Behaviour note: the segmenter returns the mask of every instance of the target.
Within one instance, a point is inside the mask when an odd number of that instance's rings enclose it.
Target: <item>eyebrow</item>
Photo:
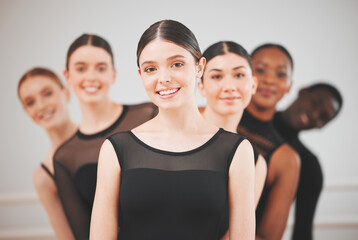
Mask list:
[[[234,70],[238,70],[236,69],[247,68],[244,66],[238,66],[231,69]],[[209,72],[213,71],[217,71],[222,72],[223,70],[215,68],[214,69],[210,69]]]
[[[77,65],[88,64],[85,62],[76,62],[74,65],[76,66]],[[105,65],[109,65],[108,64],[107,62],[99,62],[95,64],[98,65],[103,65],[101,64]]]
[[[182,55],[176,55],[172,56],[166,59],[168,60],[172,60],[178,58],[186,58]],[[141,64],[141,66],[142,66],[146,64],[151,64],[155,62],[156,61],[148,60],[150,61],[146,61]]]

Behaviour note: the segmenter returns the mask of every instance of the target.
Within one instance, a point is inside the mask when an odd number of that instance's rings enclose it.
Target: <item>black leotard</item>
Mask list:
[[[274,128],[272,121],[262,121],[258,119],[253,116],[245,109],[237,130],[238,133],[241,134],[249,139],[253,146],[265,159],[268,167],[269,166],[269,162],[272,155],[283,143],[284,145],[284,140],[280,136]],[[256,211],[256,230],[258,230],[267,202],[270,190],[269,186],[265,183]]]
[[[76,239],[89,239],[89,234],[90,220],[95,192],[97,176],[97,165],[100,148],[104,140],[110,135],[120,131],[127,131],[153,118],[157,113],[157,107],[151,103],[146,103],[135,105],[124,105],[122,114],[113,124],[106,129],[95,134],[87,135],[77,131],[74,136],[61,145],[54,154],[54,161],[55,179],[66,216]]]
[[[322,187],[323,183],[323,174],[318,159],[310,150],[305,147],[298,137],[299,132],[296,131],[284,121],[280,112],[275,114],[273,122],[276,129],[280,134],[299,154],[301,161],[301,166],[299,182],[296,195],[295,210],[295,220],[292,238],[294,240],[300,240],[302,239],[309,240],[313,239],[312,232],[314,214]]]
[[[42,163],[41,162],[41,166],[44,170],[51,178],[52,179],[54,179],[54,176],[46,166]]]
[[[181,240],[215,240],[219,239],[221,221],[224,216],[224,210],[228,200],[228,173],[231,162],[237,148],[244,138],[240,135],[220,129],[211,139],[198,148],[184,152],[170,152],[154,148],[141,141],[131,131],[113,134],[109,138],[116,152],[121,169],[121,178],[119,208],[119,220],[121,224],[119,235],[121,240],[152,239],[158,240],[162,239]]]

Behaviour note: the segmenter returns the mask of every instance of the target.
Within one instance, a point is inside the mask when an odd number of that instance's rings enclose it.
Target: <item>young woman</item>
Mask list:
[[[115,82],[116,74],[111,47],[105,39],[95,35],[84,34],[73,42],[68,51],[67,56],[66,70],[63,72],[68,83],[72,88],[78,98],[82,115],[82,119],[78,130],[70,139],[60,146],[54,155],[54,160],[55,178],[61,200],[69,223],[76,239],[89,239],[89,234],[90,220],[96,185],[97,171],[97,164],[100,147],[106,137],[116,132],[129,130],[147,121],[156,115],[158,109],[151,103],[147,103],[136,105],[121,105],[110,100],[109,93],[110,86]]]
[[[291,75],[292,77],[293,62],[291,56],[285,48],[279,45],[269,44],[265,44],[255,49],[251,56],[254,74],[258,82],[257,90],[243,116],[238,128],[238,132],[248,138],[253,144],[256,149],[263,155],[267,162],[268,169],[266,182],[256,213],[257,239],[281,239],[285,229],[290,208],[296,192],[299,173],[299,159],[298,155],[291,147],[286,144],[273,127],[272,119],[276,110],[276,104],[289,90],[292,82]]]
[[[198,87],[201,95],[207,99],[207,107],[200,109],[205,119],[222,128],[228,131],[236,132],[239,123],[244,110],[250,102],[252,94],[256,92],[256,81],[252,75],[251,58],[245,49],[240,45],[234,42],[228,41],[221,41],[210,46],[203,54],[207,62],[203,74],[202,80],[198,82]],[[255,168],[255,206],[258,202],[266,179],[267,166],[264,158],[256,153],[255,158],[256,163]]]
[[[54,172],[52,158],[57,147],[74,134],[77,128],[70,118],[66,106],[70,96],[68,89],[62,83],[58,76],[51,70],[44,68],[36,67],[26,72],[21,78],[18,84],[18,95],[25,111],[32,119],[35,123],[44,128],[51,141],[51,146],[47,156],[40,166],[35,171],[33,175],[34,185],[40,200],[46,211],[51,224],[58,239],[75,239],[69,226],[61,204],[53,177]]]
[[[138,44],[137,53],[138,70],[147,93],[154,104],[158,106],[159,112],[156,117],[133,130],[113,135],[104,142],[100,152],[98,172],[98,182],[91,225],[91,239],[117,239],[119,219],[120,224],[119,239],[218,239],[221,222],[226,204],[229,204],[230,222],[230,236],[234,239],[254,239],[254,170],[253,151],[250,143],[241,136],[218,128],[204,120],[197,108],[194,91],[196,78],[201,78],[206,59],[201,57],[199,46],[193,33],[181,23],[170,20],[163,20],[152,25],[144,32]]]
[[[281,112],[276,112],[273,121],[274,127],[284,139],[297,151],[300,156],[301,162],[301,166],[299,182],[297,190],[295,205],[294,226],[292,236],[292,240],[298,240],[302,239],[309,240],[313,239],[313,222],[315,211],[322,188],[323,184],[323,175],[318,158],[303,144],[299,138],[299,132],[307,130],[321,128],[337,116],[342,106],[343,102],[342,97],[338,90],[332,85],[324,83],[317,83],[310,86],[303,88],[299,91],[299,95],[291,105],[285,110]]]

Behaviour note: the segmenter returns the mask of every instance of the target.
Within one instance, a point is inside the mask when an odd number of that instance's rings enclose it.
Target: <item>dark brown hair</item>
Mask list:
[[[292,71],[294,68],[294,64],[293,59],[291,55],[287,49],[283,46],[279,44],[271,43],[268,43],[261,45],[257,47],[253,50],[251,54],[251,58],[253,58],[256,53],[263,49],[270,48],[275,48],[279,50],[286,55],[289,59],[291,65]]]
[[[194,34],[186,26],[179,22],[172,20],[161,20],[151,25],[143,34],[140,39],[138,43],[137,52],[137,65],[139,68],[139,58],[142,52],[146,45],[157,38],[169,41],[182,47],[191,53],[197,63],[201,57],[201,52],[197,41]]]
[[[111,57],[112,63],[114,66],[114,59],[111,47],[107,41],[101,37],[93,34],[83,34],[74,41],[70,46],[67,53],[66,62],[66,69],[68,70],[69,59],[75,50],[77,50],[79,47],[88,45],[102,48],[107,52],[109,53]]]
[[[45,76],[49,78],[55,82],[61,88],[65,87],[64,86],[57,74],[56,74],[51,70],[46,68],[40,67],[34,67],[26,72],[20,79],[18,84],[17,91],[19,98],[19,91],[21,86],[28,78],[36,76]]]

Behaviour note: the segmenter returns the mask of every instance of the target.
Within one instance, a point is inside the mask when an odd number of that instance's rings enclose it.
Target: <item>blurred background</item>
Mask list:
[[[171,19],[180,21],[192,30],[196,36],[203,51],[211,44],[220,40],[230,40],[238,42],[250,52],[257,46],[266,42],[282,43],[291,53],[295,63],[293,88],[279,105],[279,109],[284,109],[294,100],[300,88],[321,80],[337,86],[344,98],[343,108],[340,114],[323,129],[307,131],[300,136],[303,142],[319,157],[324,173],[324,188],[320,198],[315,220],[315,239],[355,239],[358,234],[358,163],[356,155],[358,128],[356,124],[358,112],[356,108],[358,83],[354,78],[357,63],[358,49],[358,0],[342,0],[288,1],[284,0],[264,1],[213,0],[179,1],[158,0],[144,1],[137,0],[97,1],[0,0],[0,107],[1,112],[0,137],[0,239],[54,239],[54,235],[44,210],[38,200],[32,182],[32,174],[34,170],[46,156],[50,144],[45,132],[33,123],[23,110],[17,96],[17,82],[24,72],[35,66],[49,67],[62,77],[67,49],[74,39],[86,32],[100,35],[109,41],[114,52],[117,80],[111,91],[112,98],[121,103],[137,103],[149,100],[142,86],[136,67],[136,46],[141,35],[147,27],[158,20]],[[78,103],[73,95],[69,105],[71,116],[78,124],[81,118]],[[291,217],[283,239],[289,239],[292,222]],[[205,105],[205,101],[197,91],[197,100],[199,105]]]

